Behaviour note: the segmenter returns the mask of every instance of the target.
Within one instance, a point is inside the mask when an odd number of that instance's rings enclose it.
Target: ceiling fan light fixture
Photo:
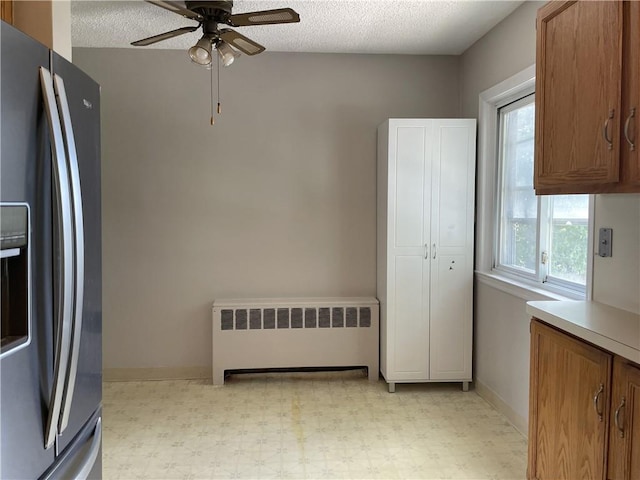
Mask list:
[[[222,63],[222,65],[226,67],[230,65],[234,62],[237,53],[233,50],[229,44],[221,40],[216,47]]]
[[[191,59],[194,63],[205,66],[211,64],[212,56],[211,50],[212,48],[211,43],[211,39],[203,36],[194,46],[190,48],[188,52]]]

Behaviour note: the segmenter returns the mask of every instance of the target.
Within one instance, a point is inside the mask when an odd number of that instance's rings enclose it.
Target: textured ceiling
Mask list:
[[[296,24],[240,27],[238,31],[265,46],[268,51],[297,52],[414,54],[460,54],[520,5],[523,1],[492,1],[370,0],[235,0],[233,13],[291,7],[300,14],[301,22]],[[74,47],[149,48],[186,49],[195,43],[200,36],[199,31],[168,40],[149,47],[130,47],[133,41],[185,26],[196,25],[196,22],[143,1],[89,1],[71,0],[72,42]]]

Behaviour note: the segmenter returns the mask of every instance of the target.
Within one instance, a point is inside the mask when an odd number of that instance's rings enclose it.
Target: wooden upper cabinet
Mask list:
[[[638,99],[640,86],[638,78],[640,47],[640,6],[637,2],[583,1],[553,1],[539,9],[537,19],[536,103],[536,137],[534,186],[537,194],[632,192],[640,192],[640,161],[635,147],[628,142],[638,142],[640,147]]]
[[[608,479],[613,480],[632,480],[640,478],[640,368],[633,365],[617,357],[614,362],[610,428],[609,442]]]
[[[556,193],[573,188],[583,190],[584,186],[619,182],[619,146],[621,95],[623,6],[621,2],[601,2],[579,1],[575,2],[551,2],[539,10],[537,20],[536,103],[536,156],[534,185],[537,193]]]
[[[606,441],[609,430],[609,396],[611,384],[611,355],[557,331],[537,321],[532,321],[531,350],[529,448],[528,478],[534,480],[605,479],[605,461]]]

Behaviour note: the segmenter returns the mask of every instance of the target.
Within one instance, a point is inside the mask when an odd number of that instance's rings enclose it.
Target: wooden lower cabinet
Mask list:
[[[529,445],[529,458],[528,475],[530,479],[545,480],[604,479],[606,437],[608,433],[608,411],[611,380],[611,355],[557,331],[537,321],[533,321],[531,336],[532,353],[531,366]]]
[[[640,368],[616,356],[613,369],[613,384],[609,441],[608,470],[608,480],[630,480],[640,479]]]
[[[621,479],[640,479],[640,368],[621,358],[533,319],[531,325],[531,344],[528,479],[534,480]]]

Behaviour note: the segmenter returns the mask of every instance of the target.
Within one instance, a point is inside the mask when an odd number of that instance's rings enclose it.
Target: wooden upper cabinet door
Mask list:
[[[536,100],[536,141],[534,186],[537,194],[564,193],[588,193],[600,191],[596,185],[618,183],[620,171],[619,155],[620,137],[623,3],[618,1],[585,1],[569,2],[553,1],[539,9],[537,19]]]
[[[13,0],[0,0],[0,19],[10,24],[13,24]]]
[[[609,421],[609,398],[611,378],[611,355],[562,333],[534,320],[532,324],[531,343],[531,371],[528,478],[532,480],[565,480],[582,479],[601,480],[605,478],[605,452]]]
[[[634,480],[640,478],[640,369],[617,357],[614,364],[609,446],[608,479],[613,480]]]
[[[638,153],[640,149],[640,20],[640,3],[636,1],[624,2],[624,25],[623,68],[622,97],[623,101],[621,116],[622,125],[621,148],[621,153],[623,185],[616,191],[640,191],[640,157]]]

